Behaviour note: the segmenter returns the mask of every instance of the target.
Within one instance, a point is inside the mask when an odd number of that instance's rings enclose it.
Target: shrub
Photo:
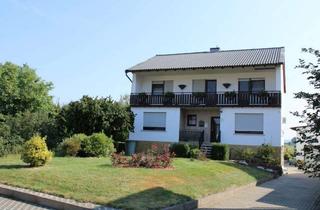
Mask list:
[[[212,146],[212,159],[217,160],[229,160],[229,146],[225,144],[215,143],[213,143]]]
[[[114,142],[115,149],[117,153],[125,152],[126,150],[126,142]]]
[[[166,145],[163,146],[163,148],[160,148],[156,145],[152,145],[152,146],[151,150],[148,150],[147,153],[141,153],[133,154],[130,159],[124,156],[123,157],[123,153],[117,154],[116,153],[112,154],[111,158],[112,162],[112,165],[116,167],[134,167],[155,168],[165,168],[170,167],[172,162],[172,158],[175,154],[170,153],[169,147]]]
[[[271,145],[267,144],[261,144],[263,145],[259,146],[256,156],[256,158],[260,160],[262,164],[272,164],[272,165],[276,162],[274,158],[275,152],[275,150]]]
[[[284,148],[284,159],[287,160],[288,160],[294,157],[294,147],[289,145],[285,145]]]
[[[241,159],[245,160],[247,163],[251,163],[254,162],[254,161],[256,154],[252,149],[248,148],[247,148],[241,151]]]
[[[303,169],[305,164],[306,163],[302,160],[297,160],[296,163],[296,167],[297,165],[298,169]]]
[[[74,134],[74,135],[70,137],[65,139],[59,146],[58,153],[63,156],[75,156],[77,155],[81,148],[81,142],[88,137],[84,134]]]
[[[80,156],[89,157],[97,157],[108,156],[110,155],[115,151],[112,138],[107,137],[104,133],[95,133],[90,136],[85,138],[81,141],[81,150],[79,154]]]
[[[174,143],[176,144],[172,144],[170,150],[172,152],[177,156],[175,157],[182,157],[186,158],[189,157],[190,150],[190,146],[188,144]]]
[[[205,154],[198,148],[194,148],[190,150],[190,158],[195,159],[201,160],[205,160],[207,159]]]
[[[0,139],[0,157],[2,157],[6,155],[7,153],[5,146],[4,141],[1,137]]]
[[[36,135],[26,142],[25,143],[22,150],[21,159],[26,163],[30,164],[32,167],[45,165],[51,158],[53,154],[49,151],[45,142],[45,139],[38,135]]]

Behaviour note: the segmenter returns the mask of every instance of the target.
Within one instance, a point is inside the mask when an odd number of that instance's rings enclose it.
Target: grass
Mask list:
[[[119,208],[130,209],[138,209],[159,208],[179,203],[221,191],[233,186],[240,186],[272,175],[256,169],[244,166],[240,166],[229,162],[217,161],[192,161],[188,159],[175,159],[173,164],[175,169],[112,168],[109,158],[63,158],[55,157],[47,166],[36,168],[28,168],[15,154],[4,158],[0,158],[0,182],[6,184],[17,186],[56,195],[81,201],[90,202]]]

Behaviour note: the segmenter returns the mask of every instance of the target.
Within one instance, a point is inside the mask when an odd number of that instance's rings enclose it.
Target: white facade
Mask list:
[[[210,129],[212,124],[212,117],[220,117],[220,137],[221,143],[236,145],[247,145],[258,146],[262,144],[268,144],[279,147],[283,146],[281,106],[275,107],[269,107],[265,106],[257,107],[246,107],[244,108],[235,106],[229,107],[225,106],[209,107],[171,107],[165,106],[161,107],[157,106],[155,107],[142,106],[130,108],[135,113],[134,132],[130,133],[129,141],[148,141],[171,142],[179,142],[179,133],[181,130],[204,131],[204,140],[210,142],[210,135],[213,135]],[[152,83],[159,81],[173,81],[173,92],[180,93],[188,93],[192,92],[193,80],[216,80],[216,92],[238,91],[239,80],[244,79],[260,79],[265,81],[265,91],[275,91],[284,92],[282,68],[282,65],[277,65],[272,68],[260,69],[258,70],[250,67],[198,70],[190,70],[138,72],[133,73],[132,81],[132,93],[152,93]],[[236,133],[235,116],[240,113],[249,114],[263,114],[263,130],[259,133]],[[144,130],[143,116],[145,112],[166,112],[166,117],[165,130]],[[197,116],[197,126],[187,126],[187,115],[192,114]],[[227,89],[223,84],[225,83],[231,83]],[[186,86],[183,90],[178,86],[182,84]],[[200,126],[200,121],[204,121],[203,126]]]
[[[134,128],[135,128],[134,132],[130,133],[129,138],[129,140],[142,141],[149,141],[172,142],[179,142],[180,120],[180,108],[164,108],[160,107],[154,108],[134,107],[131,109],[135,115]],[[146,130],[143,129],[143,116],[144,112],[165,112],[166,114],[166,127],[164,131]]]
[[[247,78],[258,79],[265,79],[265,89],[271,91],[283,91],[281,68],[279,66],[274,69],[270,70],[254,70],[254,68],[247,67],[245,68],[240,68],[201,70],[179,71],[169,72],[145,72],[137,73],[133,74],[133,80],[131,92],[136,93],[144,92],[151,93],[152,81],[158,81],[173,80],[173,92],[192,92],[192,81],[198,79],[213,80],[217,81],[217,92],[230,91],[238,91],[238,83],[239,79]],[[182,91],[179,87],[180,84],[184,84],[187,86]],[[222,85],[225,83],[229,83],[232,85],[228,88],[226,88]]]
[[[221,108],[220,118],[221,120],[221,143],[239,145],[254,145],[269,144],[273,146],[283,146],[283,137],[281,137],[281,108]],[[245,134],[235,133],[235,113],[263,113],[263,134]]]

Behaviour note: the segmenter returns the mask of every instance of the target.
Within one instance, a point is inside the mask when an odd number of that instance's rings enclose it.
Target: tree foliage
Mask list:
[[[88,96],[83,96],[79,101],[75,101],[68,104],[62,107],[61,111],[58,118],[58,125],[60,130],[64,132],[66,136],[70,136],[77,133],[83,133],[87,135],[90,135],[94,133],[103,132],[108,136],[113,138],[116,141],[125,141],[128,137],[129,133],[133,128],[133,123],[134,117],[128,106],[125,106],[114,101],[110,97],[104,98],[92,98]]]
[[[43,131],[50,131],[45,125],[51,125],[54,118],[53,115],[55,110],[55,106],[52,101],[52,97],[49,93],[53,86],[51,82],[46,82],[37,75],[34,69],[32,69],[27,65],[19,66],[9,62],[2,64],[0,62],[0,136],[4,153],[17,153],[24,141],[31,138],[36,133],[40,133],[44,136],[47,134]]]
[[[20,66],[7,62],[3,64],[0,63],[0,113],[7,115],[14,115],[20,112],[31,111],[29,112],[43,111],[47,111],[51,110],[53,104],[52,102],[52,98],[49,94],[49,92],[53,87],[52,83],[45,82],[36,74],[35,70],[32,69],[27,65]]]
[[[296,112],[293,114],[301,118],[300,122],[305,125],[298,130],[300,138],[297,139],[297,142],[305,142],[305,147],[304,151],[305,159],[307,160],[304,168],[305,172],[309,174],[314,177],[320,177],[320,148],[319,144],[320,128],[320,95],[319,91],[320,87],[320,70],[319,66],[320,62],[320,51],[310,48],[309,49],[303,48],[301,52],[308,53],[306,54],[312,57],[312,61],[308,62],[303,59],[299,59],[299,65],[296,66],[297,69],[302,69],[304,74],[306,74],[310,84],[315,90],[314,92],[310,93],[302,91],[295,94],[295,98],[302,99],[306,101],[307,105],[302,112]]]

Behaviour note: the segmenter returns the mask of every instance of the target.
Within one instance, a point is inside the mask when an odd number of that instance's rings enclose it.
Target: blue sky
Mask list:
[[[293,99],[293,92],[310,89],[300,71],[294,69],[299,57],[303,57],[299,50],[303,47],[311,47],[320,49],[319,1],[296,1],[292,0],[282,1],[253,1],[246,0],[240,1],[186,0],[136,1],[74,0],[41,1],[21,0],[1,0],[0,5],[0,62],[10,61],[19,64],[26,63],[37,70],[38,74],[45,80],[53,82],[55,87],[52,93],[56,102],[64,103],[78,99],[85,94],[92,96],[111,96],[117,99],[119,96],[130,92],[130,83],[124,75],[125,69],[156,54],[167,53],[202,51],[217,46],[224,50],[231,49],[283,46],[286,48],[287,93],[284,99],[286,103],[283,108],[287,121],[285,132],[285,139],[293,137],[294,133],[290,131],[289,127],[297,124],[297,120],[288,113],[291,111],[303,109],[303,103]]]

